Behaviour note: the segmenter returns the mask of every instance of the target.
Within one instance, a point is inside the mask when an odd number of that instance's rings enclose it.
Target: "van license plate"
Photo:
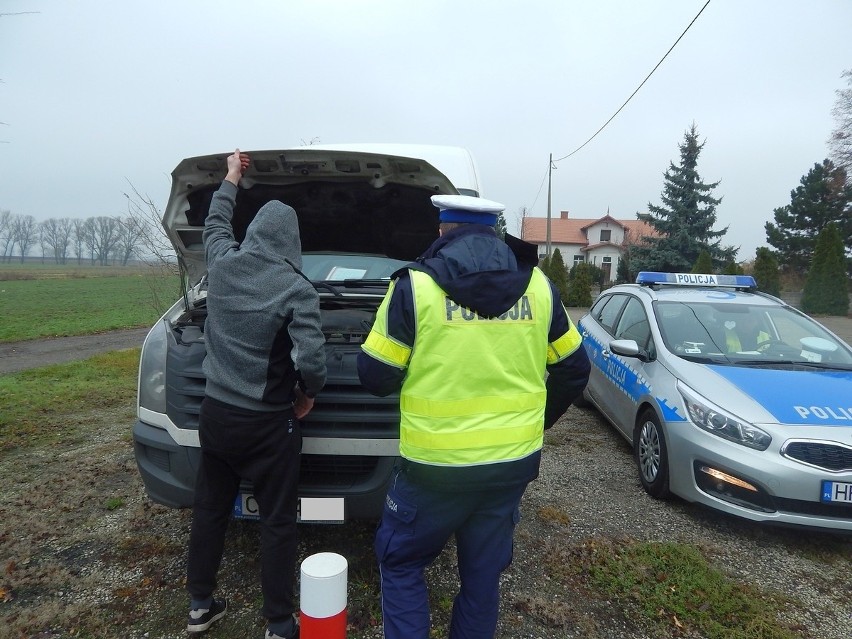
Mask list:
[[[259,510],[257,502],[253,494],[244,492],[240,492],[237,497],[234,504],[233,512],[234,518],[245,519],[259,519]]]
[[[829,481],[825,479],[822,483],[821,501],[825,503],[852,503],[852,483]]]
[[[298,500],[297,521],[315,523],[344,523],[344,498],[313,498],[305,497]],[[259,519],[259,513],[258,503],[252,493],[240,492],[235,500],[233,512],[234,517],[240,519]]]

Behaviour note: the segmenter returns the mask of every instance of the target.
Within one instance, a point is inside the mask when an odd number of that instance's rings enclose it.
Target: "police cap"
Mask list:
[[[478,197],[462,195],[433,195],[430,200],[439,210],[439,218],[441,222],[449,222],[479,224],[495,226],[497,222],[498,214],[504,210],[505,206],[496,202]]]

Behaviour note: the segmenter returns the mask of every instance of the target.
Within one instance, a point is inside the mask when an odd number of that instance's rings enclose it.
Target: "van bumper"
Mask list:
[[[331,438],[320,438],[315,441],[306,436],[303,440],[302,468],[298,497],[343,497],[345,519],[377,519],[381,516],[385,496],[398,456],[351,454],[380,445],[382,449],[388,448],[387,443],[365,441],[341,440],[336,448]],[[179,445],[167,431],[137,419],[132,432],[135,459],[147,494],[152,501],[173,508],[190,508],[193,504],[195,483],[200,459],[200,447]],[[241,490],[251,492],[251,484],[244,481]],[[341,449],[336,453],[323,452],[335,448]],[[345,454],[345,449],[351,449],[350,454]]]

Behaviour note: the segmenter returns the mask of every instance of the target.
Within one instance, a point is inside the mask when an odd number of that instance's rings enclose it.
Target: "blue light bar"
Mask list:
[[[756,289],[757,285],[755,280],[752,276],[740,275],[728,275],[681,273],[645,272],[637,274],[636,284],[645,285],[701,286]]]

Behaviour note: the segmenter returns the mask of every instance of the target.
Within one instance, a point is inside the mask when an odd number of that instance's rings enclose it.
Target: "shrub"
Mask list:
[[[849,297],[843,241],[835,224],[830,223],[818,235],[810,270],[806,280],[802,298],[802,310],[808,313],[844,316],[848,315]]]

